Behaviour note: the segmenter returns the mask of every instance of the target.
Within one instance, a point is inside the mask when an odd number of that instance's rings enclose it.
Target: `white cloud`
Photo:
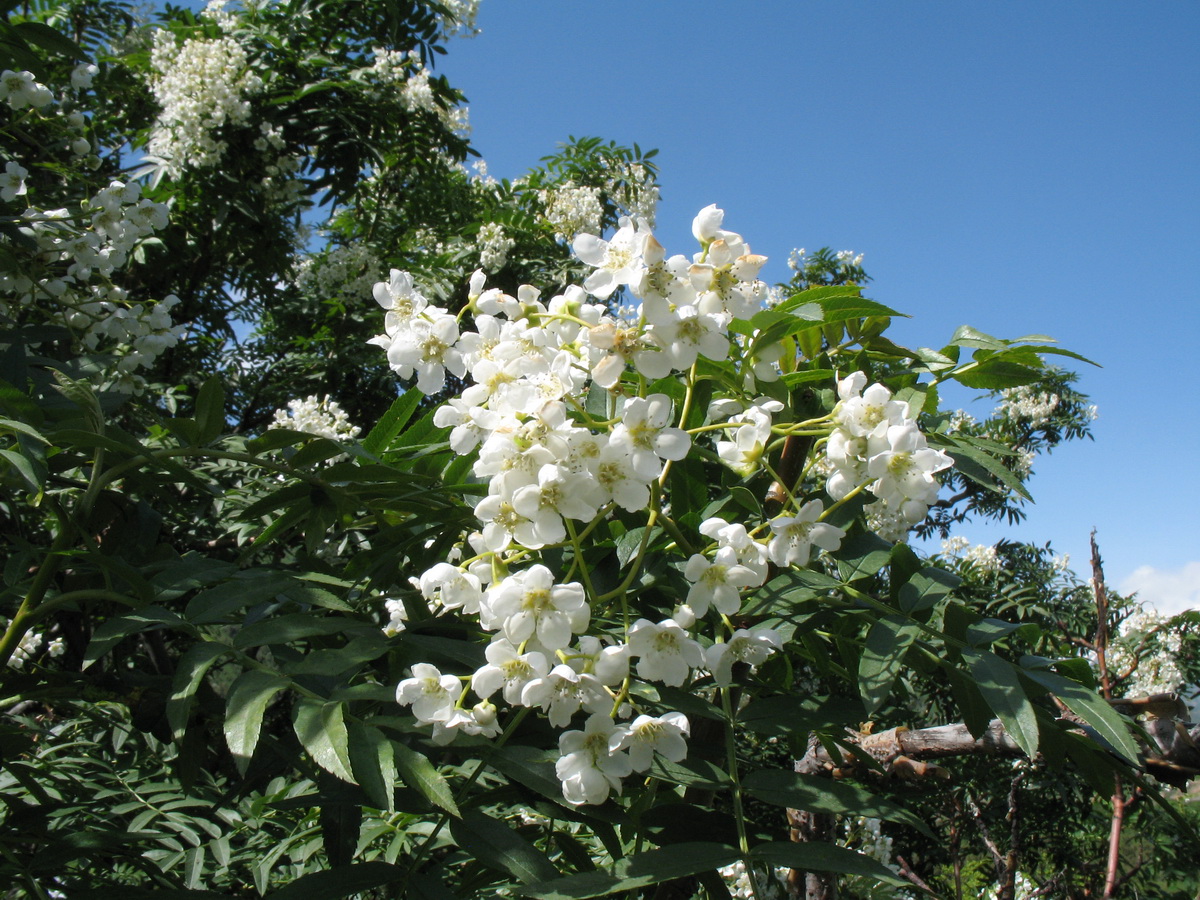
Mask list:
[[[1139,567],[1117,587],[1120,592],[1127,594],[1136,592],[1139,599],[1164,615],[1174,615],[1189,609],[1200,609],[1200,561],[1191,561],[1177,569],[1163,570],[1148,566]]]

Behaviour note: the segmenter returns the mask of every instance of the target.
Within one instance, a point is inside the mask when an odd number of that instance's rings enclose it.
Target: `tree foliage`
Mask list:
[[[1015,543],[921,555],[908,535],[943,535],[973,515],[1019,520],[1034,456],[1089,433],[1090,408],[1056,358],[1087,362],[1042,336],[1003,340],[963,326],[939,350],[901,348],[885,335],[895,310],[865,296],[861,258],[824,250],[796,260],[794,281],[771,292],[757,277],[761,262],[710,206],[696,218],[697,255],[669,257],[651,236],[657,187],[654,151],[574,137],[517,181],[496,181],[472,161],[463,96],[435,70],[451,36],[473,26],[472,3],[296,0],[145,13],[121,2],[51,0],[5,7],[0,27],[0,539],[3,543],[0,866],[10,896],[358,896],[570,898],[771,892],[777,869],[805,871],[853,896],[895,896],[922,880],[950,897],[989,888],[1014,897],[1016,873],[1068,896],[1093,895],[1104,879],[1108,795],[1132,783],[1140,803],[1119,876],[1131,892],[1153,873],[1160,896],[1185,896],[1190,835],[1143,777],[1154,742],[1113,699],[1196,683],[1196,615],[1158,621],[1121,596],[1104,606],[1046,549]],[[899,785],[895,758],[869,753],[869,734],[961,721],[980,740],[996,720],[1014,748],[1014,768],[972,756],[943,784],[934,776]],[[977,423],[941,407],[938,387],[952,381],[996,397],[997,413]],[[787,814],[828,826],[823,842],[789,840]],[[494,470],[481,440],[499,435],[509,449]],[[794,771],[793,761],[821,752],[829,772]]]

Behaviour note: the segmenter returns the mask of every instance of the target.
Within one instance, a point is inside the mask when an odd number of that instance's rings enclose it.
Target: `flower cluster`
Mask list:
[[[1054,393],[1039,391],[1031,385],[1005,389],[1001,393],[1002,399],[996,410],[997,415],[1017,423],[1025,424],[1032,428],[1038,428],[1047,425],[1061,401],[1060,396]]]
[[[545,217],[555,230],[556,238],[568,242],[581,233],[594,233],[600,231],[603,212],[599,189],[567,182],[539,192],[539,197],[545,209]]]
[[[31,630],[24,634],[7,663],[10,668],[20,669],[44,651],[49,657],[59,657],[67,650],[62,638],[53,638],[47,643],[41,633]],[[5,624],[1,618],[0,624]]]
[[[285,428],[338,441],[350,441],[357,437],[361,431],[360,427],[351,424],[346,413],[338,404],[327,396],[319,397],[311,395],[303,399],[296,399],[289,401],[287,409],[277,409],[274,414],[274,420],[268,427],[272,429]]]
[[[216,134],[224,125],[245,125],[249,120],[251,108],[248,98],[262,90],[263,81],[250,67],[245,49],[233,38],[227,35],[212,40],[195,38],[177,44],[173,35],[166,31],[157,31],[151,53],[151,65],[154,71],[150,87],[162,110],[152,130],[148,147],[150,155],[163,161],[169,174],[175,178],[186,168],[209,168],[221,161],[227,143]]]
[[[110,354],[110,370],[118,377],[113,387],[129,391],[141,390],[142,381],[135,373],[149,364],[181,338],[185,326],[172,324],[170,310],[180,302],[173,295],[157,303],[134,303],[125,290],[111,282],[116,273],[127,266],[136,246],[167,225],[167,206],[142,197],[139,184],[115,181],[80,204],[80,213],[74,216],[65,209],[45,210],[30,206],[23,215],[26,231],[37,245],[27,268],[0,274],[0,291],[12,300],[0,304],[0,310],[12,315],[19,309],[36,310],[68,325],[85,349]],[[23,178],[24,169],[10,162],[8,174]]]
[[[744,860],[738,860],[732,864],[718,869],[718,873],[725,881],[731,896],[737,900],[783,900],[787,895],[787,877],[790,869],[783,867],[776,867],[769,874],[765,871],[756,871],[753,880]]]
[[[314,298],[322,301],[335,297],[358,300],[371,297],[374,287],[385,267],[366,245],[358,243],[333,247],[320,257],[306,256],[298,264],[295,285],[300,291]]]
[[[1151,611],[1143,610],[1124,621],[1109,649],[1108,662],[1111,671],[1120,674],[1128,673],[1128,679],[1122,686],[1123,696],[1136,697],[1180,690],[1187,680],[1179,664],[1179,656],[1183,651],[1182,639],[1179,630],[1164,628],[1168,618]]]
[[[944,539],[941,544],[943,554],[953,558],[960,558],[962,563],[969,566],[982,573],[999,573],[1003,567],[1003,561],[1000,557],[995,546],[979,545],[972,545],[967,538],[960,536]]]
[[[953,460],[944,452],[929,447],[906,403],[894,400],[890,391],[881,384],[866,385],[867,377],[863,372],[855,372],[838,383],[839,402],[833,413],[835,428],[829,438],[827,457],[832,469],[825,488],[832,498],[840,501],[865,487],[879,499],[866,510],[879,519],[878,532],[888,540],[902,540],[910,528],[923,520],[937,497],[939,486],[934,474],[953,465]]]
[[[745,592],[765,583],[770,566],[806,566],[819,550],[836,550],[845,532],[826,521],[822,499],[796,498],[775,518],[754,528],[713,516],[698,526],[705,543],[677,563],[691,588],[668,616],[626,617],[619,634],[590,634],[594,622],[623,591],[597,594],[581,557],[580,535],[608,517],[624,513],[657,517],[664,509],[663,488],[672,465],[690,455],[698,437],[715,432],[718,456],[744,473],[757,471],[776,432],[772,420],[784,405],[765,396],[726,397],[710,406],[706,424],[685,429],[687,405],[647,386],[675,372],[690,384],[697,361],[736,358],[749,386],[776,378],[781,348],[744,341],[729,326],[760,311],[767,291],[757,275],[766,258],[752,254],[740,235],[723,229],[723,212],[712,205],[696,216],[692,229],[702,248],[691,258],[667,255],[644,221],[623,220],[610,240],[583,232],[572,243],[578,257],[593,270],[586,280],[545,301],[529,284],[513,295],[487,286],[483,271],[474,273],[468,291],[474,330],[461,327],[461,318],[427,301],[407,273],[396,271],[373,292],[385,312],[385,332],[370,341],[385,350],[391,369],[429,395],[443,390],[448,373],[470,385],[435,411],[433,424],[450,429],[450,446],[458,455],[473,455],[473,474],[488,490],[474,505],[479,529],[467,535],[456,562],[439,562],[412,582],[435,615],[471,616],[491,637],[484,666],[462,678],[420,663],[398,687],[397,698],[443,742],[459,733],[493,735],[499,731],[497,703],[540,710],[561,734],[557,772],[571,803],[598,803],[621,789],[623,777],[649,769],[656,754],[675,761],[686,754],[687,718],[675,711],[649,715],[632,689],[634,679],[674,687],[732,685],[742,670],[753,670],[782,648],[782,636],[768,627],[739,628],[730,619],[741,612]],[[862,397],[862,384],[852,375],[841,382],[843,404],[825,424],[845,449],[834,467],[850,491],[870,487],[883,503],[908,511],[938,489],[931,475],[950,461],[926,446],[904,407],[872,387],[865,396],[886,406],[882,432]],[[560,547],[575,551],[568,577],[559,578],[539,554]],[[606,303],[620,290],[638,299],[630,317],[614,317]],[[388,631],[404,628],[403,603],[390,601]],[[583,730],[569,730],[577,714],[588,716]]]
[[[515,240],[507,236],[502,225],[495,223],[486,223],[480,228],[477,238],[477,245],[480,256],[480,266],[482,270],[493,273],[503,268],[507,261],[507,255],[515,245]]]

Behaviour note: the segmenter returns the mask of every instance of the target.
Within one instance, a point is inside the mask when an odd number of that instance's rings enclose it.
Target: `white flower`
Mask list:
[[[723,223],[724,211],[714,204],[710,204],[699,212],[692,222],[692,234],[702,244],[706,245],[718,240],[722,240],[728,237],[737,237],[733,233],[724,231],[720,228]]]
[[[629,645],[621,644],[602,646],[599,638],[591,635],[584,635],[579,638],[577,645],[568,655],[568,664],[578,672],[591,672],[603,685],[612,686],[620,684],[628,675],[630,651]]]
[[[408,614],[402,600],[395,598],[385,599],[385,608],[389,616],[389,621],[383,628],[384,633],[391,637],[405,631]]]
[[[397,702],[403,705],[411,705],[412,714],[422,724],[450,719],[462,690],[462,682],[454,675],[442,675],[437,668],[429,664],[421,663],[412,666],[412,677],[402,680],[397,687]]]
[[[0,177],[0,197],[5,201],[10,201],[27,193],[27,187],[24,180],[28,175],[28,171],[13,160],[5,164],[5,172]]]
[[[723,686],[732,684],[732,667],[735,662],[742,662],[756,668],[774,652],[782,649],[782,639],[770,628],[758,628],[752,630],[738,629],[727,642],[714,644],[705,651],[705,664],[712,673],[716,684]]]
[[[246,50],[229,34],[212,40],[200,38],[188,39],[178,46],[169,30],[156,31],[151,52],[151,89],[162,110],[151,131],[148,148],[150,155],[164,161],[170,174],[176,177],[185,168],[214,166],[224,155],[227,143],[212,136],[224,125],[244,125],[250,120],[251,108],[248,98],[262,91],[264,82],[250,68]]]
[[[686,716],[678,712],[669,712],[659,717],[641,715],[634,719],[629,727],[625,742],[634,771],[643,772],[649,770],[655,751],[671,762],[678,762],[686,757],[687,748],[684,736],[690,734],[690,725]]]
[[[595,714],[588,718],[584,731],[569,731],[561,735],[559,741],[560,757],[556,764],[556,773],[562,783],[565,800],[574,805],[603,803],[612,791],[621,792],[621,779],[633,772],[630,757],[619,750],[625,738],[625,728],[615,724],[607,715]]]
[[[740,588],[758,584],[757,573],[746,567],[738,564],[736,551],[731,547],[719,548],[711,562],[703,554],[693,554],[684,568],[684,576],[693,583],[687,596],[687,604],[698,618],[707,614],[710,605],[723,615],[733,615],[740,607]]]
[[[639,277],[642,265],[641,255],[645,232],[636,228],[627,216],[620,220],[620,227],[610,242],[586,233],[577,235],[573,243],[573,249],[580,260],[597,269],[584,281],[584,289],[599,299],[607,299],[619,286],[629,284]]]
[[[672,414],[670,398],[662,394],[653,394],[646,398],[634,397],[627,402],[622,413],[622,422],[612,430],[611,445],[629,453],[637,476],[648,483],[658,477],[662,468],[662,460],[679,460],[684,458],[690,449],[691,441],[687,433],[670,425]]]
[[[447,610],[460,609],[466,614],[479,613],[482,590],[479,578],[469,572],[464,572],[457,567],[445,562],[436,564],[420,576],[419,589],[426,600],[438,603]]]
[[[768,548],[752,538],[742,523],[730,523],[718,517],[712,517],[701,523],[700,533],[718,541],[719,548],[730,547],[736,552],[738,563],[750,569],[757,578],[750,586],[758,586],[765,582],[768,571]]]
[[[544,710],[551,725],[558,728],[566,727],[575,713],[582,707],[590,713],[603,713],[612,706],[612,700],[597,677],[587,673],[579,673],[565,663],[554,667],[546,676],[535,678],[527,682],[521,692],[521,705]]]
[[[632,455],[626,450],[608,443],[601,448],[593,469],[597,484],[605,493],[605,497],[628,511],[634,512],[646,508],[649,502],[650,494],[647,482],[634,469]]]
[[[6,100],[13,110],[19,110],[29,106],[37,108],[43,107],[53,100],[53,93],[46,87],[37,82],[32,73],[28,71],[16,72],[12,70],[4,70],[0,75],[0,100]]]
[[[915,423],[910,421],[887,428],[886,434],[887,448],[871,457],[867,465],[868,476],[878,479],[869,489],[890,507],[903,514],[910,524],[916,524],[924,518],[929,506],[936,501],[939,485],[934,477],[935,473],[953,465],[953,460],[940,450],[929,448]]]
[[[418,389],[428,395],[437,393],[445,384],[446,370],[459,377],[465,375],[466,369],[461,352],[454,346],[458,339],[458,323],[454,316],[447,314],[432,314],[432,306],[422,316],[412,319],[407,328],[398,329],[392,336],[387,352],[389,365],[401,378],[406,379],[416,373]]]
[[[472,677],[472,688],[477,695],[485,700],[502,687],[504,699],[512,705],[520,705],[523,688],[533,679],[545,677],[551,668],[544,654],[536,651],[520,654],[517,647],[505,638],[497,638],[484,650],[488,664],[477,670]]]
[[[1017,423],[1024,424],[1032,428],[1038,428],[1047,425],[1061,402],[1060,395],[1044,391],[1038,391],[1035,386],[1026,385],[1021,387],[1004,389],[1001,393],[1002,401],[997,407],[995,413]]]
[[[665,620],[657,625],[646,619],[639,619],[629,631],[629,646],[633,655],[640,658],[636,667],[638,676],[649,681],[657,681],[669,686],[680,686],[687,678],[691,669],[703,665],[704,653],[700,645],[689,637],[680,625],[672,619]]]
[[[805,503],[794,517],[780,516],[770,521],[770,528],[774,535],[768,545],[768,551],[771,559],[777,566],[808,565],[813,545],[830,552],[838,548],[845,534],[844,530],[817,520],[823,512],[823,504],[818,498]]]
[[[582,586],[577,583],[555,584],[553,574],[545,565],[535,565],[526,570],[512,574],[488,590],[485,601],[490,617],[500,623],[505,636],[516,646],[534,637],[546,650],[557,650],[569,646],[573,633],[581,633],[587,626],[590,615]]]
[[[99,71],[96,65],[87,63],[83,63],[76,66],[71,73],[70,80],[73,88],[80,90],[90,88],[94,77]]]

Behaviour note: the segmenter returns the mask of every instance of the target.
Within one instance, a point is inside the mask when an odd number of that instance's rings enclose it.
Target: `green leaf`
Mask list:
[[[928,609],[936,605],[946,597],[960,584],[962,579],[950,572],[934,567],[925,567],[900,587],[898,598],[901,609],[910,614]]]
[[[460,814],[449,785],[445,779],[425,756],[399,742],[392,743],[396,769],[402,781],[408,786],[415,789],[433,804],[458,818]]]
[[[888,563],[893,545],[873,532],[860,531],[851,534],[844,539],[839,549],[833,555],[837,559],[839,573],[844,582],[850,582],[874,575]]]
[[[357,721],[351,721],[347,727],[349,739],[349,755],[351,766],[357,781],[367,795],[370,802],[380,809],[394,812],[396,769],[392,743],[378,729]]]
[[[849,875],[858,875],[896,886],[910,887],[910,883],[902,879],[875,859],[845,848],[827,843],[772,843],[756,846],[750,850],[750,859],[762,862],[771,867],[784,867],[815,872],[830,872]]]
[[[702,758],[693,757],[674,762],[656,754],[649,771],[650,775],[671,783],[705,789],[720,789],[730,785],[730,777],[724,769]]]
[[[1109,747],[1134,766],[1138,763],[1139,752],[1124,719],[1102,698],[1095,692],[1075,682],[1055,673],[1043,670],[1022,670],[1022,674],[1053,693],[1076,715],[1085,721]]]
[[[951,693],[963,717],[963,721],[974,739],[978,739],[989,729],[992,718],[992,712],[983,697],[976,684],[968,674],[947,661],[942,660],[944,671],[950,683]]]
[[[809,569],[794,569],[783,572],[764,585],[748,594],[743,606],[742,614],[758,616],[770,614],[781,614],[799,604],[831,591],[837,591],[845,586],[842,582],[823,573]]]
[[[0,449],[0,457],[8,461],[21,477],[31,491],[38,492],[42,491],[42,484],[46,474],[44,465],[36,467],[30,459],[23,454],[5,449]],[[38,472],[39,467],[42,471]]]
[[[174,676],[172,693],[166,704],[166,716],[176,741],[182,737],[187,725],[194,696],[202,679],[214,662],[220,657],[232,649],[228,645],[213,641],[206,641],[193,645],[180,659]]]
[[[857,702],[850,698],[830,698],[823,700],[786,695],[762,698],[753,700],[737,713],[738,722],[745,728],[758,734],[793,736],[805,739],[810,732],[840,725],[852,725],[863,721],[866,717],[865,712]]]
[[[226,425],[224,408],[225,398],[222,381],[219,376],[214,375],[205,381],[197,395],[195,419],[197,424],[197,444],[208,444],[224,431]]]
[[[197,624],[210,624],[220,622],[232,612],[270,600],[296,584],[294,577],[289,574],[269,572],[257,572],[253,574],[241,572],[228,582],[198,592],[187,605],[184,615],[190,621]]]
[[[234,682],[229,691],[224,727],[226,742],[240,770],[244,769],[253,754],[259,738],[262,720],[266,710],[274,696],[289,685],[288,681],[272,673],[260,670],[250,670],[239,676]]]
[[[359,630],[364,627],[363,623],[345,617],[335,616],[317,617],[309,613],[295,613],[261,620],[240,630],[234,637],[233,644],[237,649],[245,649],[266,644],[279,645],[307,638]]]
[[[991,490],[999,492],[996,481],[1028,500],[1033,499],[1019,477],[994,457],[986,452],[968,444],[968,438],[947,439],[940,435],[944,451],[954,459],[955,469],[964,476]]]
[[[762,770],[748,774],[742,781],[743,788],[762,802],[787,808],[856,816],[866,816],[905,824],[929,836],[934,837],[927,825],[911,811],[888,799],[873,794],[858,785],[817,775],[805,775],[784,770]]]
[[[1005,637],[1033,623],[1012,623],[992,618],[985,618],[969,626],[966,631],[966,641],[973,647],[985,646]]]
[[[896,616],[885,616],[874,623],[868,632],[858,668],[859,688],[867,715],[872,716],[887,699],[901,671],[904,659],[919,630],[919,625],[906,617]]]
[[[393,402],[387,411],[362,442],[362,447],[366,452],[376,456],[381,454],[406,425],[424,397],[419,391],[412,390],[404,393]]]
[[[344,719],[343,703],[335,702],[323,702],[305,697],[296,702],[293,713],[293,724],[294,730],[302,745],[317,764],[330,773],[349,783],[356,783],[351,770],[347,747],[348,737]]]
[[[36,440],[43,444],[49,444],[50,442],[42,433],[35,428],[23,422],[7,418],[0,418],[0,430],[4,430],[23,434]]]
[[[506,872],[525,884],[556,879],[559,873],[548,857],[504,823],[490,817],[477,810],[465,810],[461,818],[452,821],[450,827],[455,841],[461,848],[489,867]]]
[[[65,56],[73,60],[85,59],[85,55],[82,49],[73,41],[52,27],[43,23],[34,21],[24,21],[12,26],[13,30],[24,40],[37,45],[50,52]]]
[[[611,869],[581,873],[552,881],[531,884],[517,890],[518,894],[545,900],[585,900],[589,898],[612,895],[719,868],[736,861],[740,855],[738,851],[724,844],[706,843],[685,843],[672,845],[619,859]]]
[[[126,637],[152,628],[164,626],[187,626],[186,621],[176,613],[159,606],[151,606],[104,622],[96,628],[84,656],[83,666],[84,670],[110,651],[122,640]]]
[[[962,325],[955,332],[950,340],[950,345],[979,349],[1002,350],[1005,346],[1005,342],[992,336],[982,332],[968,325]]]
[[[968,388],[983,390],[997,390],[1029,384],[1044,376],[1042,370],[997,356],[972,365],[961,371],[951,373],[953,378]]]
[[[402,880],[407,874],[407,868],[380,861],[371,861],[308,874],[290,882],[287,886],[266,895],[265,900],[332,900],[363,892]]]
[[[964,648],[962,654],[983,697],[1002,722],[1006,730],[1026,754],[1031,758],[1036,754],[1038,743],[1038,729],[1035,710],[1025,692],[1015,667],[989,651],[979,651]]]
[[[202,890],[190,890],[179,888],[149,888],[130,886],[115,886],[72,892],[71,896],[80,900],[150,900],[229,900],[229,895]]]

